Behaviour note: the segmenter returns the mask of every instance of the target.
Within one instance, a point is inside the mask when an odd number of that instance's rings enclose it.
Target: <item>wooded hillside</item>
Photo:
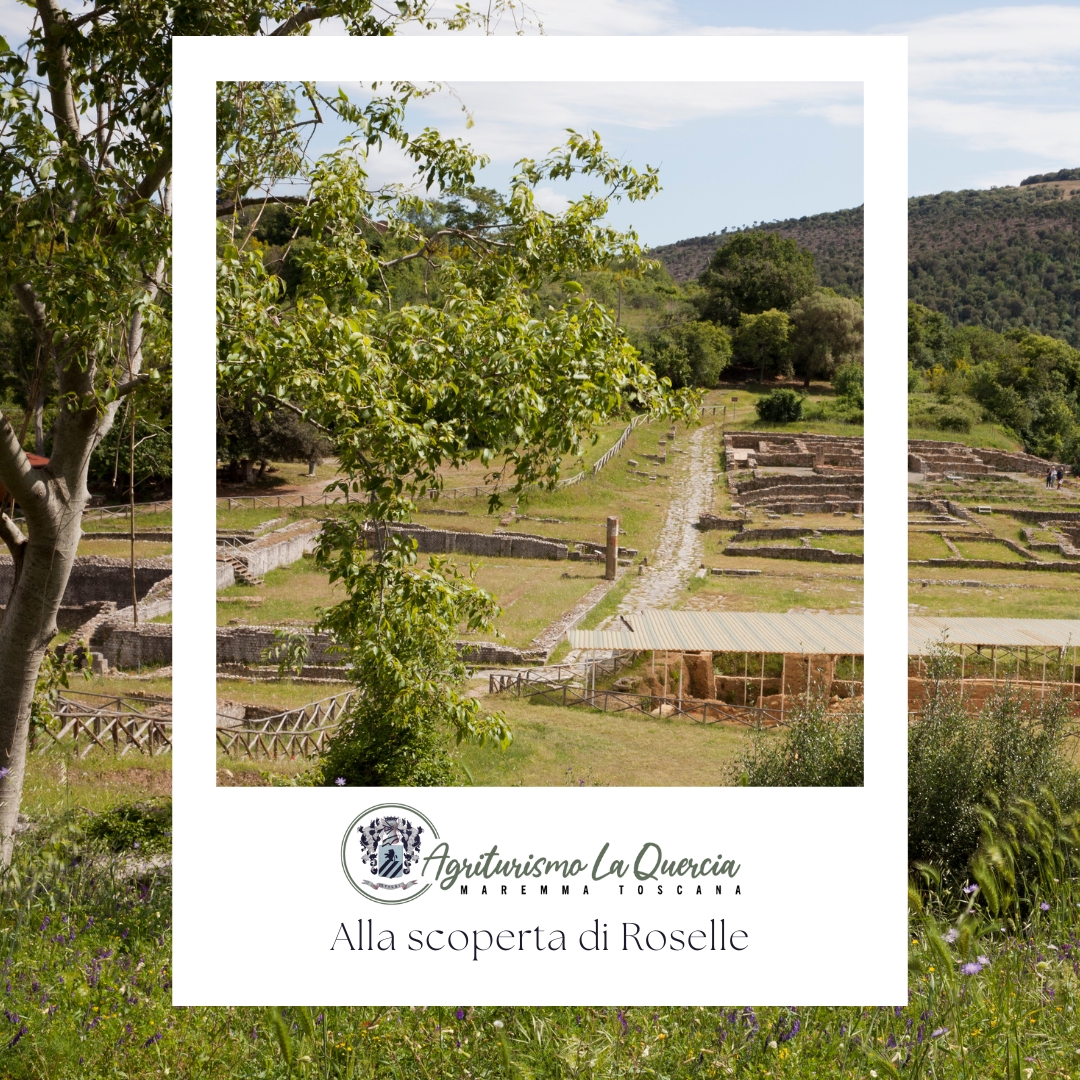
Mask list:
[[[909,200],[909,298],[946,315],[953,324],[980,325],[998,331],[1021,326],[1080,345],[1080,198],[1080,183],[1063,178],[1052,182],[1033,177],[1027,186],[948,192]],[[858,208],[756,226],[794,239],[814,253],[822,284],[841,291],[862,292],[863,210]],[[679,282],[696,278],[727,234],[719,233],[658,247],[652,250]]]

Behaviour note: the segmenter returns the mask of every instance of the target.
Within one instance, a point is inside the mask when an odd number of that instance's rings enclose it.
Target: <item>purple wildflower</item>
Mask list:
[[[463,1009],[459,1007],[455,1013],[456,1019],[460,1021],[464,1019],[465,1013]]]
[[[334,782],[336,786],[346,786],[346,778],[338,776]]]
[[[940,1027],[935,1029],[931,1033],[931,1038],[937,1038],[943,1035],[948,1034],[949,1029],[944,1027]]]
[[[952,944],[959,938],[959,932],[957,928],[953,927],[944,935],[943,940],[947,943]]]
[[[1050,910],[1050,903],[1043,901],[1045,902],[1041,902],[1039,906],[1041,910],[1045,912]]]
[[[39,930],[44,931],[49,925],[51,921],[51,916],[46,915],[43,920],[40,926]]]
[[[980,954],[977,958],[977,960],[981,965],[986,966],[990,966],[990,959],[986,956]]]
[[[962,890],[965,895],[971,895],[978,892],[980,887],[976,884],[970,884],[966,886]]]
[[[925,1023],[919,1025],[917,1032],[917,1044],[921,1044],[924,1038],[925,1032]]]
[[[153,1035],[146,1040],[143,1045],[145,1049],[163,1039],[163,1035],[159,1032]]]
[[[0,780],[8,776],[10,771],[8,767],[0,767]]]
[[[976,975],[983,969],[983,965],[976,962],[970,962],[961,966],[960,972],[965,975]]]
[[[28,1030],[27,1026],[23,1024],[7,1044],[8,1048],[9,1049],[13,1047],[19,1042],[21,1038]],[[8,770],[4,770],[5,773]]]
[[[886,1047],[890,1049],[895,1048],[897,1044],[894,1034],[890,1034],[886,1042]]]
[[[628,1031],[628,1024],[623,1012],[620,1008],[617,1012],[617,1018],[622,1028],[624,1034]]]

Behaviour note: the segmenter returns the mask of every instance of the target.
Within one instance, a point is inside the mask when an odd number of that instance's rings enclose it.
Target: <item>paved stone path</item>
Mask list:
[[[643,609],[671,607],[681,594],[694,570],[699,567],[704,550],[703,534],[693,526],[702,515],[713,511],[716,461],[713,426],[703,426],[693,433],[689,441],[686,466],[673,482],[667,517],[648,567],[626,594],[618,609],[623,614]]]

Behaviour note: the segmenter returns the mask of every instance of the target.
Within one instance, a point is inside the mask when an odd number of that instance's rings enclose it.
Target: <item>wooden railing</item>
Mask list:
[[[261,718],[238,720],[219,714],[217,720],[217,740],[220,751],[229,756],[246,757],[253,760],[265,757],[273,759],[315,756],[324,749],[329,738],[339,725],[343,714],[356,691],[352,690],[305,706]]]
[[[127,697],[81,694],[71,697],[60,697],[54,710],[55,724],[35,728],[33,732],[33,746],[39,754],[53,747],[71,747],[77,757],[83,758],[95,748],[109,751],[118,756],[123,756],[133,750],[152,756],[170,752],[172,728],[171,707],[167,698],[132,696]]]

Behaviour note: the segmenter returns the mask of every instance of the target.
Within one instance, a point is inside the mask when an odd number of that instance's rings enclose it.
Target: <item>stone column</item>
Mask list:
[[[615,580],[618,566],[618,517],[607,517],[606,555],[606,568],[605,579],[610,580]]]

